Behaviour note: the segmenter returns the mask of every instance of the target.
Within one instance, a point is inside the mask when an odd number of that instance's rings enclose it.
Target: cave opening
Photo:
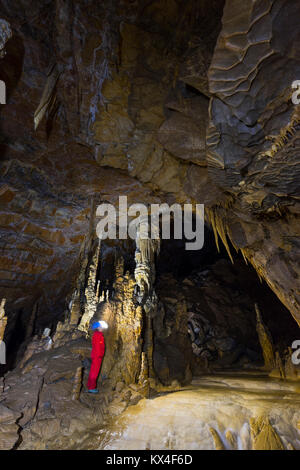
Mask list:
[[[183,382],[188,374],[196,375],[205,372],[209,373],[228,370],[258,370],[264,366],[262,349],[257,331],[257,318],[254,304],[258,305],[263,322],[273,341],[274,354],[277,350],[280,356],[284,356],[295,338],[296,323],[290,313],[264,281],[260,280],[254,268],[245,262],[241,254],[235,252],[234,248],[230,246],[234,263],[232,264],[224,247],[218,253],[211,228],[205,225],[205,239],[203,249],[196,251],[185,251],[185,240],[162,240],[160,253],[156,262],[156,291],[161,302],[160,315],[163,315],[163,324],[166,331],[164,335],[158,331],[159,325],[158,319],[154,319],[154,367],[162,381],[168,383],[172,378]],[[183,332],[184,324],[176,330],[171,322],[177,322],[178,309],[186,309],[186,328]],[[187,350],[192,346],[192,356]]]

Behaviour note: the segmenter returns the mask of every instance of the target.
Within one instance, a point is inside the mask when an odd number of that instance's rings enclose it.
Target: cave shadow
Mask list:
[[[0,106],[0,147],[1,159],[4,160],[7,152],[9,142],[7,137],[3,135],[3,125],[2,123],[6,116],[5,110],[6,106],[13,106],[13,95],[20,81],[22,75],[25,51],[23,40],[19,35],[14,32],[12,36],[6,43],[5,48],[6,53],[4,57],[0,59],[0,79],[5,83],[6,89],[6,104]]]
[[[228,337],[232,337],[237,345],[231,354],[226,353],[223,358],[210,358],[212,366],[207,368],[207,374],[211,370],[216,371],[233,369],[240,370],[241,359],[248,361],[252,370],[259,370],[263,364],[262,352],[256,329],[256,323],[255,302],[259,306],[264,323],[270,332],[272,337],[275,349],[281,354],[290,347],[295,338],[295,332],[296,322],[288,310],[281,302],[264,280],[260,280],[255,270],[251,265],[246,263],[242,255],[236,252],[229,241],[230,249],[234,263],[232,264],[224,246],[220,245],[220,252],[217,250],[212,230],[205,225],[205,240],[203,248],[197,251],[185,251],[185,240],[162,240],[160,253],[156,261],[156,271],[157,275],[156,286],[162,295],[169,281],[162,281],[163,291],[160,286],[161,279],[176,278],[176,289],[184,292],[188,287],[189,279],[197,279],[195,286],[190,288],[193,296],[193,289],[199,290],[199,300],[188,309],[203,314],[210,323],[210,327],[222,324],[222,314],[229,323]],[[232,310],[237,313],[231,313],[228,304],[224,303],[224,312],[221,311],[219,316],[215,309],[211,309],[211,304],[214,304],[214,297],[218,300],[215,305],[222,311],[222,288],[232,304]],[[168,347],[168,339],[163,345],[159,339],[157,345],[160,352]],[[172,290],[165,295],[172,298]],[[248,330],[242,335],[245,325]],[[201,343],[201,348],[205,349],[205,343]],[[209,336],[208,343],[213,339]],[[238,311],[241,316],[237,318]]]
[[[0,378],[7,372],[15,368],[18,355],[23,344],[26,336],[26,325],[22,319],[23,315],[23,309],[20,309],[17,313],[12,333],[9,338],[8,343],[5,337],[6,347],[6,364],[0,365]]]

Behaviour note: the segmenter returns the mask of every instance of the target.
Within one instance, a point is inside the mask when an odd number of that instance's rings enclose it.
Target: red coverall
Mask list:
[[[96,389],[96,384],[100,369],[105,350],[105,344],[104,337],[103,333],[99,331],[95,331],[92,338],[92,351],[91,356],[92,362],[88,379],[87,386],[88,390]]]

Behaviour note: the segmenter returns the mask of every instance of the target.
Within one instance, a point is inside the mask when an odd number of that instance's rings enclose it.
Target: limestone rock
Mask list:
[[[121,393],[125,386],[124,382],[118,382],[116,385],[115,389],[117,393]]]
[[[19,438],[19,432],[18,434],[19,427],[16,423],[21,414],[17,412],[13,411],[4,405],[0,403],[0,433],[1,437],[0,442],[0,450],[11,450],[18,440]]]
[[[0,58],[4,57],[5,53],[5,46],[6,42],[10,39],[12,35],[12,31],[9,23],[5,20],[1,18],[0,21]]]
[[[216,450],[225,450],[224,444],[223,443],[218,433],[214,428],[210,427],[209,429],[212,435],[214,441],[215,449]]]
[[[225,435],[226,439],[228,442],[232,450],[236,450],[237,448],[237,440],[236,436],[231,430],[227,430]]]
[[[267,2],[262,6],[258,0],[241,7],[241,2],[228,0],[223,11],[222,25],[208,73],[209,89],[213,96],[209,109],[209,122],[207,134],[207,159],[209,176],[220,189],[230,191],[230,197],[212,203],[213,210],[222,218],[216,229],[224,241],[227,234],[235,247],[237,237],[243,242],[242,252],[290,311],[299,324],[299,299],[295,289],[295,274],[298,270],[295,261],[299,249],[294,242],[299,235],[298,209],[290,211],[289,207],[297,208],[297,175],[289,176],[291,168],[299,168],[297,147],[299,142],[299,111],[290,99],[292,77],[299,73],[299,61],[295,60],[291,45],[299,42],[299,30],[288,21],[282,21],[277,29],[277,18],[284,14],[291,18],[298,14],[299,5],[291,2],[288,6],[281,0],[273,10],[276,1]],[[243,220],[242,229],[235,225],[238,219]],[[285,67],[286,73],[281,75],[275,72]],[[283,210],[288,215],[285,222],[281,215]],[[268,78],[272,75],[277,78],[270,84]],[[287,57],[290,57],[288,68],[284,65]],[[290,243],[284,242],[287,236],[292,238]],[[259,232],[258,227],[263,228],[264,236]]]
[[[255,304],[255,308],[257,317],[257,331],[259,338],[260,343],[263,351],[264,361],[265,367],[270,370],[274,368],[276,363],[273,344],[272,338],[269,331],[264,324],[262,320],[260,312],[257,304]]]
[[[253,450],[284,450],[284,447],[279,436],[270,423],[269,419],[263,416],[256,418],[250,418],[250,429],[251,433],[252,445]]]
[[[129,405],[136,405],[142,398],[143,400],[143,396],[139,393],[135,392],[133,392],[131,396],[129,401]]]

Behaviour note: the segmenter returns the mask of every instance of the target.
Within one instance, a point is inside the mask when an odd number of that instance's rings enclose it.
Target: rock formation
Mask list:
[[[226,1],[223,14],[222,26],[208,74],[210,91],[212,95],[209,110],[210,115],[207,137],[207,158],[210,177],[228,194],[227,203],[220,201],[211,206],[211,211],[223,222],[216,227],[222,239],[222,229],[237,249],[241,249],[246,257],[284,303],[299,322],[298,293],[294,288],[297,269],[295,262],[297,258],[298,214],[298,176],[294,171],[291,180],[288,175],[291,168],[297,168],[297,153],[299,110],[291,101],[292,83],[299,74],[300,63],[293,46],[299,39],[299,29],[293,22],[298,6],[295,2],[267,1],[262,5],[260,1],[249,2],[241,9],[238,1]],[[289,240],[288,245],[282,240]]]
[[[0,340],[6,343],[7,362],[0,365],[1,394],[0,429],[4,448],[52,448],[65,445],[84,448],[83,430],[89,421],[91,433],[99,421],[106,423],[106,415],[117,416],[127,407],[154,393],[186,386],[197,374],[258,369],[283,380],[300,380],[299,365],[292,363],[291,341],[296,340],[300,323],[299,246],[299,152],[300,108],[292,99],[292,83],[300,78],[300,57],[299,2],[288,0],[135,0],[74,0],[37,1],[2,0],[0,8],[0,84],[5,84],[7,105],[0,105],[0,252]],[[102,203],[116,206],[120,196],[127,196],[128,204],[205,204],[206,238],[202,253],[183,253],[176,236],[165,242],[158,228],[154,239],[145,237],[145,219],[138,223],[135,240],[97,239],[97,207]],[[105,335],[107,347],[100,378],[104,390],[103,407],[96,405],[84,393],[89,364],[89,323],[97,317],[106,320],[110,326]],[[280,440],[266,416],[252,420],[251,433],[254,448],[281,448]],[[223,444],[214,424],[208,434],[219,449]],[[228,433],[227,442],[236,449],[236,435]],[[256,307],[257,323],[252,306],[260,305],[264,320]]]
[[[241,16],[239,3],[228,0],[223,11],[223,1],[196,3],[168,2],[168,8],[157,3],[135,9],[128,2],[118,8],[117,2],[105,2],[87,7],[80,1],[74,10],[58,1],[57,7],[40,1],[27,19],[26,9],[16,11],[14,2],[4,2],[2,8],[3,25],[13,20],[14,39],[1,64],[1,78],[5,80],[11,105],[1,108],[2,149],[5,156],[3,167],[1,228],[8,241],[2,258],[7,267],[1,277],[4,291],[11,300],[26,288],[32,290],[22,302],[27,311],[34,295],[45,295],[52,314],[60,308],[54,305],[67,294],[81,244],[88,230],[88,218],[94,214],[90,199],[105,194],[105,200],[114,202],[117,194],[126,194],[134,201],[176,200],[180,202],[192,200],[206,204],[206,216],[226,246],[228,237],[233,246],[244,254],[297,319],[297,267],[294,262],[297,256],[297,159],[297,109],[290,100],[292,81],[297,78],[299,63],[292,44],[297,44],[298,28],[282,18],[297,18],[297,4],[282,0],[272,9],[273,1],[265,2],[262,8],[258,1],[243,7]],[[266,154],[281,134],[283,143],[271,158]],[[33,25],[25,33],[21,27],[27,20]],[[273,74],[274,68],[287,70],[284,74]],[[228,141],[218,137],[221,132],[228,137]],[[276,75],[270,87],[268,77]],[[19,254],[17,264],[14,255],[17,249]],[[46,286],[51,278],[51,291]],[[34,115],[38,128],[34,130]],[[56,39],[52,48],[52,34]]]
[[[2,299],[0,307],[0,341],[3,341],[4,337],[5,330],[7,323],[7,317],[5,314],[5,307],[6,299]]]
[[[255,309],[256,313],[257,321],[256,327],[260,343],[262,348],[264,360],[264,365],[266,369],[271,370],[275,367],[276,362],[275,358],[274,349],[272,338],[270,333],[264,324],[262,320],[261,314],[259,308],[257,304],[255,304]]]
[[[12,35],[12,31],[9,23],[3,19],[0,19],[0,58],[3,58],[5,55],[5,46],[6,42],[10,39]]]
[[[284,450],[284,447],[278,435],[274,429],[271,425],[268,418],[262,416],[258,418],[250,418],[250,425],[252,441],[252,450]]]

